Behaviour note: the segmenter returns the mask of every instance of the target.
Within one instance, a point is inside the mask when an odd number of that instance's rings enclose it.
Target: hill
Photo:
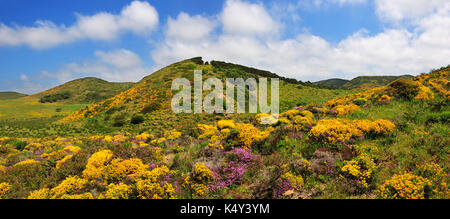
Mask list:
[[[400,78],[410,79],[414,77],[410,75],[403,75],[401,76],[360,76],[353,79],[348,82],[340,87],[342,89],[368,89],[386,85]]]
[[[410,79],[414,77],[410,75],[403,75],[401,76],[360,76],[355,78],[351,80],[339,79],[330,79],[317,82],[313,83],[320,86],[327,87],[337,89],[345,89],[349,90],[356,89],[368,89],[383,86],[388,84],[400,78]]]
[[[28,95],[16,92],[0,92],[0,100],[3,100],[14,99],[27,96]]]
[[[220,78],[223,82],[227,78],[254,78],[267,77],[280,79],[280,110],[286,110],[298,105],[303,105],[315,103],[323,103],[331,97],[341,96],[350,93],[350,91],[322,89],[309,86],[305,83],[292,79],[285,78],[271,72],[247,67],[240,65],[218,61],[211,61],[211,63],[204,63],[201,57],[197,57],[172,64],[157,71],[152,74],[145,77],[134,85],[131,89],[125,91],[111,98],[96,104],[93,104],[63,119],[65,121],[95,120],[111,125],[119,127],[130,126],[135,130],[135,124],[131,124],[131,119],[144,117],[148,122],[142,124],[143,128],[146,127],[150,121],[154,124],[162,124],[162,126],[178,126],[188,125],[195,123],[192,116],[176,115],[172,112],[170,104],[172,96],[171,85],[173,80],[177,78],[185,78],[189,80],[193,83],[194,70],[203,70],[203,80],[211,77]],[[197,120],[210,120],[215,117],[234,117],[232,118],[241,117],[244,119],[250,115],[246,114],[234,115],[222,115],[196,114]],[[158,125],[153,129],[165,128]],[[204,97],[209,92],[203,92]]]
[[[42,103],[62,102],[67,103],[75,103],[79,104],[84,103],[93,103],[107,99],[112,97],[125,90],[129,89],[134,83],[129,82],[125,82],[121,83],[117,82],[110,82],[100,79],[92,77],[88,77],[74,80],[50,89],[33,95],[30,95],[29,98],[34,98],[38,99]]]
[[[314,82],[314,84],[324,86],[322,87],[327,87],[336,89],[340,88],[345,84],[349,82],[349,80],[342,79],[336,78],[332,78],[334,79],[329,79],[316,82]]]

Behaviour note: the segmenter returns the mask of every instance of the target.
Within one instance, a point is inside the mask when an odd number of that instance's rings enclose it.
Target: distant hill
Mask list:
[[[27,96],[28,95],[16,92],[0,92],[0,100],[14,99]]]
[[[386,85],[400,78],[410,79],[414,77],[411,75],[404,75],[400,76],[360,76],[355,78],[351,80],[339,79],[329,79],[313,83],[322,87],[327,87],[337,89],[345,89],[349,90],[358,89],[365,89],[378,87]]]
[[[314,84],[320,85],[325,87],[336,88],[340,88],[345,84],[351,81],[348,80],[336,78],[332,78],[334,79],[329,79],[320,81],[318,82],[314,82]]]
[[[132,87],[134,83],[128,82],[110,82],[97,78],[91,77],[87,77],[71,81],[61,85],[39,93],[29,96],[29,98],[38,98],[42,103],[53,102],[76,103],[93,103],[107,99],[112,97]]]

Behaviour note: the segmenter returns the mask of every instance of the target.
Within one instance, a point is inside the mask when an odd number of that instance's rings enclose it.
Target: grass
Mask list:
[[[86,104],[74,104],[52,103],[40,103],[39,99],[26,97],[27,98],[23,98],[8,100],[0,100],[0,119],[18,119],[37,118],[59,116],[65,116],[70,114],[88,105]]]

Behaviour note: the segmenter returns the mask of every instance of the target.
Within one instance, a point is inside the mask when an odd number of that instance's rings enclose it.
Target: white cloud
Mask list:
[[[215,22],[208,20],[208,19],[198,15],[196,16],[190,16],[182,11],[175,20],[169,16],[168,23],[168,27],[166,33],[167,37],[175,40],[190,41],[197,41],[202,40],[209,36],[215,26]]]
[[[77,14],[77,22],[71,26],[67,27],[63,25],[57,25],[50,21],[36,21],[35,26],[30,27],[17,25],[10,27],[0,22],[0,46],[11,46],[26,45],[36,49],[41,49],[54,47],[63,43],[68,43],[83,39],[102,40],[111,40],[117,38],[119,34],[126,31],[130,31],[139,34],[146,34],[153,30],[158,25],[158,12],[147,2],[134,1],[122,9],[121,14],[116,15],[105,12],[101,12],[90,16]]]
[[[24,81],[29,81],[29,79],[25,74],[21,74],[20,77],[21,80]]]
[[[302,80],[319,80],[333,77],[352,78],[361,75],[387,75],[414,74],[450,64],[450,2],[436,9],[435,13],[427,15],[411,24],[413,26],[389,28],[380,33],[372,34],[365,30],[361,30],[336,43],[330,43],[319,36],[309,33],[303,33],[294,38],[282,39],[276,36],[275,32],[271,32],[271,37],[260,38],[245,31],[237,31],[247,22],[233,21],[237,27],[232,31],[226,31],[213,36],[205,37],[201,43],[179,40],[174,41],[169,37],[157,48],[152,52],[152,56],[157,66],[161,67],[176,61],[197,56],[202,56],[207,60],[222,60],[270,70],[284,76],[296,78]],[[262,16],[264,20],[272,20],[261,4],[255,4],[245,3],[234,0],[226,3],[221,16],[228,10],[230,2],[239,5],[260,10],[257,14]],[[228,25],[232,25],[230,20],[220,19],[224,28]],[[252,16],[252,19],[259,20],[257,16]],[[267,31],[254,31],[250,31],[262,33]]]
[[[136,54],[128,50],[122,49],[110,52],[96,51],[95,54],[98,57],[104,62],[110,65],[114,66],[118,68],[129,68],[142,65],[143,63],[139,56]]]
[[[130,5],[126,7],[122,10],[121,15],[118,22],[121,27],[125,29],[129,29],[137,34],[143,34],[147,33],[153,29],[158,23],[158,14],[155,8],[147,2],[133,1]]]
[[[375,0],[376,7],[376,11],[379,16],[387,21],[392,21],[397,22],[406,19],[414,19],[426,16],[435,13],[438,9],[450,1],[446,0]]]
[[[220,15],[220,19],[223,25],[223,31],[230,34],[262,35],[267,34],[274,33],[278,31],[279,26],[269,14],[265,9],[262,4],[253,4],[236,0],[227,0],[224,9]]]
[[[120,49],[118,50],[110,51],[106,52],[102,51],[96,51],[94,55],[98,58],[97,59],[85,61],[81,63],[71,63],[61,66],[57,72],[51,73],[45,71],[45,77],[48,77],[56,79],[61,83],[82,77],[98,77],[110,81],[122,82],[131,81],[137,81],[141,79],[145,76],[151,73],[149,69],[143,66],[143,63],[138,55],[128,50]]]

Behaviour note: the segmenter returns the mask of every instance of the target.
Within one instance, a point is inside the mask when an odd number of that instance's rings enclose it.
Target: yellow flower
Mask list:
[[[380,187],[379,192],[379,197],[386,199],[424,199],[426,195],[425,191],[432,185],[429,180],[425,178],[415,175],[411,173],[405,173],[400,175],[395,175],[390,179],[385,181],[385,183]]]
[[[113,155],[113,153],[109,150],[103,150],[93,154],[88,160],[88,162],[86,166],[86,168],[83,172],[83,177],[88,179],[92,179],[99,178],[102,174],[103,169],[105,168],[105,163],[109,161]]]
[[[7,183],[0,183],[0,199],[6,198],[6,194],[7,194],[11,187],[11,185]]]
[[[220,120],[219,122],[218,120],[217,127],[220,129],[229,128],[234,129],[236,126],[234,121],[232,120]]]
[[[15,164],[14,166],[22,166],[34,164],[38,163],[40,162],[32,159],[27,159],[29,160],[25,160]]]
[[[207,168],[205,164],[200,162],[195,165],[192,175],[192,177],[196,180],[200,182],[208,182],[213,180],[213,174],[211,170]]]
[[[132,190],[131,187],[123,183],[119,183],[121,184],[112,184],[108,185],[108,189],[104,194],[99,197],[99,199],[127,199],[129,194],[133,191]]]
[[[72,176],[68,177],[57,186],[50,191],[51,195],[51,198],[60,198],[62,195],[67,194],[72,194],[77,192],[84,188],[87,182],[85,179],[82,179],[76,176]]]
[[[65,156],[62,160],[56,162],[56,169],[59,169],[65,162],[73,157],[73,155],[69,155]]]

